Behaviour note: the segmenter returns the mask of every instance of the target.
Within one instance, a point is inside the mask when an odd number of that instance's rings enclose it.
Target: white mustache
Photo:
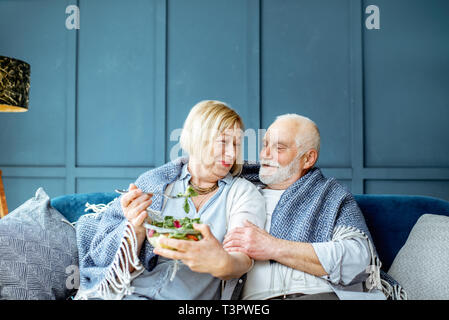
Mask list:
[[[260,165],[266,165],[279,168],[280,167],[279,163],[275,161],[265,160],[260,160]]]

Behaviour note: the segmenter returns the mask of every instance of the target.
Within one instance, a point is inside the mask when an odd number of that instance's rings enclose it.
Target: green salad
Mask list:
[[[171,229],[177,230],[176,232],[170,233],[160,233],[155,230],[151,229],[147,229],[147,238],[150,243],[153,247],[160,247],[174,249],[167,246],[159,244],[159,240],[164,237],[176,239],[192,241],[198,241],[202,239],[201,233],[193,228],[194,223],[201,224],[200,218],[191,219],[187,217],[179,219],[177,219],[172,216],[165,216],[163,222],[153,222],[153,225],[160,228]]]
[[[193,228],[193,224],[201,224],[200,218],[191,219],[187,217],[181,218],[176,218],[172,216],[165,216],[163,221],[152,221],[151,224],[159,228],[170,229],[175,231],[171,232],[162,233],[150,228],[147,229],[147,238],[153,247],[160,247],[174,249],[159,244],[159,239],[163,237],[178,239],[183,240],[198,241],[202,239],[201,233]],[[196,196],[199,194],[189,185],[185,193],[179,193],[175,196],[178,198],[185,198],[183,208],[186,213],[189,213],[190,209],[188,198]]]
[[[191,218],[186,217],[179,219],[177,219],[172,216],[165,216],[163,222],[153,222],[152,225],[162,228],[173,229],[177,231],[173,233],[169,233],[165,234],[167,237],[172,238],[190,240],[188,239],[195,240],[200,240],[201,236],[200,232],[195,230],[193,227],[193,223],[200,224],[200,218],[189,219]],[[158,236],[161,234],[153,230],[149,231],[154,231],[151,236]],[[192,231],[198,232],[198,235],[191,234],[191,230]],[[185,231],[190,231],[188,233]]]

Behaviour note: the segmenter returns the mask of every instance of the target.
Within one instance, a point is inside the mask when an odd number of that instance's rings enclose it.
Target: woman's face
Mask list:
[[[212,143],[212,165],[211,169],[213,174],[220,177],[223,177],[227,175],[236,161],[238,156],[241,151],[241,141],[243,136],[240,128],[241,127],[237,126],[233,129],[227,129],[216,138]]]

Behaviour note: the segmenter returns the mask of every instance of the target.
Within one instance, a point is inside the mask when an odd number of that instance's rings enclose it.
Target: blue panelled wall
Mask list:
[[[327,175],[334,176],[354,193],[384,193],[429,195],[449,200],[449,1],[441,0],[231,0],[0,0],[0,54],[25,60],[31,64],[30,108],[27,113],[0,113],[0,163],[10,212],[33,195],[40,185],[53,197],[69,193],[111,191],[116,187],[124,188],[140,174],[169,160],[184,120],[193,104],[204,99],[225,100],[242,115],[247,129],[267,128],[277,115],[292,112],[302,114],[315,120],[321,130],[322,148],[319,164]],[[68,29],[66,7],[76,4],[80,10],[80,29]],[[380,29],[368,29],[364,23],[371,14],[364,11],[371,4],[380,9]]]

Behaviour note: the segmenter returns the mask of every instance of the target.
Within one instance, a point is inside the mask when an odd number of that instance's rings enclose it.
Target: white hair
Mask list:
[[[307,127],[305,131],[299,130],[295,139],[299,153],[302,154],[312,149],[316,150],[319,155],[320,148],[320,135],[319,130],[316,124],[310,119],[304,116],[296,114],[289,113],[277,117],[276,120],[294,120],[298,128],[303,127]]]

